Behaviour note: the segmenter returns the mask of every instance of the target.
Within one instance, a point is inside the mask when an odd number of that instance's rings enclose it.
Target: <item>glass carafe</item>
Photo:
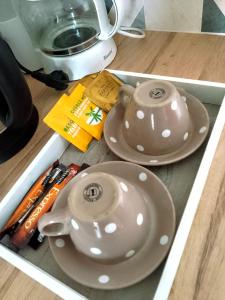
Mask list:
[[[25,25],[35,47],[48,54],[55,55],[69,55],[74,53],[78,53],[88,48],[97,42],[100,31],[99,23],[96,8],[92,0],[18,0],[18,8],[20,16]]]

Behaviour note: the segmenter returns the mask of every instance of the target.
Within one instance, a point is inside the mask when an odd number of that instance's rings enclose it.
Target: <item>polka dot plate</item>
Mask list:
[[[137,164],[149,166],[157,166],[170,164],[181,160],[187,157],[197,150],[202,144],[206,138],[209,130],[209,118],[208,113],[204,105],[195,97],[186,92],[182,89],[179,89],[182,99],[186,102],[193,125],[193,131],[184,133],[183,140],[184,142],[182,146],[174,152],[168,154],[157,156],[153,156],[142,153],[144,147],[141,145],[137,145],[137,149],[134,149],[128,145],[123,136],[123,130],[129,130],[129,125],[128,121],[124,120],[124,108],[121,103],[118,103],[110,112],[107,117],[104,128],[104,134],[105,140],[108,146],[114,154],[123,159]],[[162,138],[169,138],[172,133],[168,128],[162,134]],[[170,109],[176,109],[175,105]],[[151,122],[150,118],[148,122]],[[140,118],[140,111],[139,116]]]
[[[152,273],[160,264],[166,256],[170,248],[173,238],[175,230],[175,211],[172,199],[167,189],[160,179],[150,171],[138,165],[127,162],[116,161],[98,164],[88,168],[77,176],[61,191],[53,208],[62,208],[66,206],[66,201],[71,188],[78,181],[81,176],[95,172],[104,172],[110,174],[119,176],[127,180],[137,188],[143,196],[149,212],[149,219],[143,219],[140,223],[148,222],[148,226],[149,230],[144,244],[140,250],[136,253],[133,249],[124,254],[124,260],[113,264],[108,264],[91,259],[77,251],[72,242],[69,236],[50,237],[49,240],[51,250],[56,261],[61,268],[69,277],[82,284],[91,287],[101,289],[116,289],[126,287],[136,283],[140,281]]]

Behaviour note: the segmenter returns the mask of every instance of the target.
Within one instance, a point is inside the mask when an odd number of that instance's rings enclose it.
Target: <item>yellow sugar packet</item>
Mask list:
[[[86,88],[82,84],[78,84],[71,94],[69,95],[67,100],[63,104],[64,113],[72,120],[91,135],[98,140],[100,140],[102,135],[104,123],[106,118],[106,113],[100,108],[90,101],[88,97],[84,93]]]
[[[93,80],[89,82],[91,83],[87,86],[86,92],[85,90],[85,95],[89,97],[90,101],[94,103],[108,113],[116,103],[118,101],[120,88],[123,82],[114,75],[108,71],[104,70]]]
[[[84,152],[87,151],[89,145],[92,139],[92,136],[86,132],[86,131],[81,128],[73,121],[66,116],[62,111],[60,106],[55,106],[48,114],[43,120],[49,127],[55,131],[64,138],[79,149]],[[65,96],[68,97],[64,94],[61,98]]]

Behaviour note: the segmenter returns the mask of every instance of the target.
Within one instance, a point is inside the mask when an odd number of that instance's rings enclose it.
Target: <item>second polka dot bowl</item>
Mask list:
[[[39,229],[42,234],[49,236],[69,235],[74,245],[79,252],[97,261],[113,263],[125,260],[137,252],[143,245],[149,230],[150,222],[147,207],[139,189],[131,184],[125,179],[102,172],[97,172],[90,174],[83,173],[78,182],[72,187],[67,200],[67,208],[56,210],[44,215],[39,222]],[[144,175],[139,179],[144,180]]]
[[[144,201],[147,212],[147,217],[142,211],[140,206],[132,212],[129,209],[124,216],[121,224],[128,219],[135,231],[129,233],[129,237],[125,237],[122,230],[121,231],[123,237],[127,240],[133,239],[136,241],[137,234],[146,226],[149,227],[142,246],[138,251],[131,247],[124,255],[124,260],[114,263],[110,263],[90,258],[85,255],[76,249],[69,235],[48,237],[50,248],[57,263],[64,272],[72,279],[84,285],[99,289],[109,289],[109,290],[127,287],[140,281],[152,273],[160,264],[164,259],[168,252],[172,243],[175,230],[175,210],[172,198],[168,190],[161,180],[153,173],[147,169],[138,165],[131,163],[119,161],[110,161],[91,166],[73,178],[59,194],[52,209],[53,212],[66,208],[68,199],[71,189],[77,185],[81,178],[86,177],[97,172],[102,172],[119,178],[119,182],[124,183],[120,186],[129,197],[129,201],[133,201],[133,189],[130,190],[133,186]],[[101,233],[105,235],[109,242],[117,232],[119,219],[113,219],[112,224],[105,224],[101,228]],[[78,232],[81,228],[79,221],[75,220],[77,222],[73,224]],[[120,248],[120,243],[115,243],[112,248]],[[101,255],[99,250],[94,250],[97,255]],[[90,245],[97,248],[97,244]],[[98,226],[96,226],[96,234],[98,231]],[[138,195],[137,203],[140,199]]]
[[[164,155],[175,151],[183,145],[192,131],[192,123],[186,103],[177,90],[176,87],[169,82],[156,80],[149,80],[136,87],[136,89],[128,85],[123,85],[121,89],[121,102],[125,108],[123,134],[127,144],[137,151],[149,155]]]

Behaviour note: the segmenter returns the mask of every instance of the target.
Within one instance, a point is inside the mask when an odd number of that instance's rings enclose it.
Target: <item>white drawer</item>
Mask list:
[[[125,289],[112,291],[102,291],[84,287],[75,282],[65,275],[56,264],[49,249],[47,240],[37,251],[27,248],[17,253],[7,247],[4,243],[0,243],[0,256],[64,299],[106,299],[110,300],[119,299],[149,299],[153,298],[159,300],[167,299],[175,277],[185,245],[200,199],[219,140],[225,121],[225,103],[224,99],[225,91],[225,84],[151,75],[110,70],[127,83],[134,84],[149,79],[169,80],[179,87],[194,95],[204,103],[209,112],[211,123],[211,130],[209,138],[199,150],[183,161],[167,166],[150,168],[167,186],[174,200],[177,214],[177,229],[174,241],[166,261],[150,276],[141,282]],[[107,160],[120,160],[111,153],[105,144],[104,140],[92,143],[88,152],[84,154],[79,152],[72,146],[58,135],[54,134],[5,197],[0,204],[0,228],[2,227],[16,207],[23,196],[41,173],[54,161],[59,158],[65,163],[80,163],[84,162],[92,164]]]

